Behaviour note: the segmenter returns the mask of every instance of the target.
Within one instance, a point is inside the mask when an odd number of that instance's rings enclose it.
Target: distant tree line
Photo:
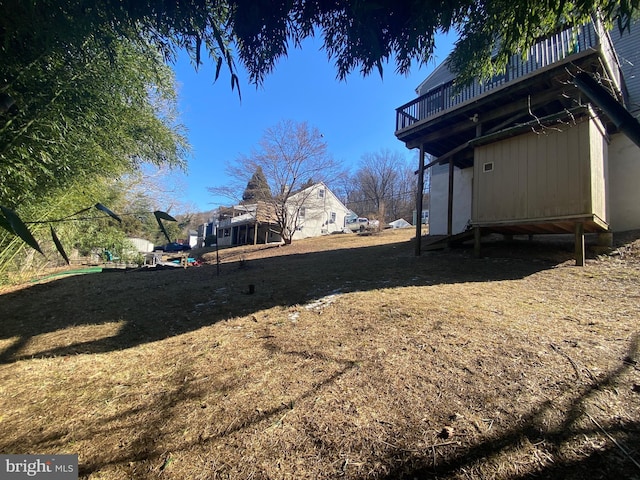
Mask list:
[[[304,122],[295,122],[286,120],[267,129],[258,144],[250,153],[241,155],[226,168],[230,180],[225,185],[210,188],[211,193],[227,197],[233,203],[250,204],[263,203],[268,204],[277,217],[281,235],[286,239],[294,233],[297,222],[292,213],[295,209],[285,207],[294,195],[318,182],[322,181],[357,215],[379,220],[382,224],[401,218],[411,222],[416,201],[417,180],[412,167],[416,162],[399,153],[386,150],[364,154],[351,170],[333,159],[329,154],[327,145],[319,131]],[[296,196],[297,201],[304,201],[303,197]]]
[[[411,166],[414,162],[399,153],[384,149],[377,152],[364,154],[361,158],[354,171],[346,177],[346,181],[339,182],[345,205],[359,215],[379,220],[382,224],[401,218],[411,222],[416,201],[416,195],[417,181]]]

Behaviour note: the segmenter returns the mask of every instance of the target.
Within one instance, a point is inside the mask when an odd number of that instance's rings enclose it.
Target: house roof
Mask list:
[[[325,195],[329,195],[333,197],[334,201],[337,202],[338,206],[343,207],[346,213],[350,211],[340,200],[326,185],[324,182],[318,182],[302,190],[297,192],[289,197],[290,200],[294,200],[296,197],[303,196],[305,192],[309,192],[311,190],[315,190],[321,187],[325,189]]]
[[[259,223],[276,223],[275,207],[267,202],[263,201],[251,204],[238,205],[231,207],[224,207],[220,209],[221,213],[231,218],[233,224],[251,224],[257,221]],[[237,212],[244,212],[239,215],[233,215]]]
[[[431,90],[456,78],[456,76],[448,67],[448,57],[443,62],[439,64],[433,72],[416,88],[416,92],[419,96]]]

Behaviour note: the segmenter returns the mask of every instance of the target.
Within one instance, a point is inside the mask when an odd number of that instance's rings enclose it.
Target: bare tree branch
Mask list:
[[[290,120],[284,120],[266,129],[256,148],[248,155],[240,155],[234,163],[227,167],[226,172],[231,181],[227,185],[208,189],[212,193],[224,195],[234,194],[238,204],[246,186],[257,171],[262,171],[272,195],[263,199],[277,223],[279,232],[285,243],[290,243],[294,233],[301,223],[300,208],[310,199],[311,191],[304,193],[304,188],[316,183],[328,181],[330,177],[338,172],[337,164],[329,154],[326,142],[318,129],[310,126],[305,122],[298,123]]]

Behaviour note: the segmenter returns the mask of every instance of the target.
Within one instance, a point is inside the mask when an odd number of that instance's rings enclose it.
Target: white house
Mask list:
[[[285,220],[279,219],[274,205],[268,202],[263,202],[220,209],[217,240],[219,246],[227,246],[249,244],[261,244],[283,241],[279,231],[279,224],[285,223],[293,240],[323,235],[343,230],[346,218],[350,212],[327,186],[323,183],[319,182],[293,194],[286,201],[286,208],[279,215],[287,214]]]
[[[352,213],[323,182],[319,182],[291,196],[287,201],[287,206],[293,223],[291,225],[294,230],[293,239],[295,240],[303,238],[314,237],[340,231],[345,228],[346,218]]]
[[[570,27],[536,43],[525,56],[513,55],[504,73],[484,82],[475,81],[460,88],[454,86],[455,76],[444,62],[417,89],[418,97],[396,110],[396,135],[407,147],[421,149],[419,172],[431,168],[429,231],[433,235],[454,235],[469,229],[474,231],[478,251],[482,231],[508,234],[575,233],[577,260],[580,243],[584,244],[584,232],[606,233],[640,228],[640,122],[640,21],[632,25],[630,33],[608,32],[595,20],[588,25]]]

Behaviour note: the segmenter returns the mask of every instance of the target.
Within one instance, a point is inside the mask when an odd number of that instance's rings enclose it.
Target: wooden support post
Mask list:
[[[453,198],[454,176],[454,169],[453,156],[451,156],[449,160],[449,174],[448,197],[448,206],[447,229],[447,235],[452,236],[453,208]]]
[[[575,250],[576,266],[584,266],[585,262],[585,252],[584,229],[584,223],[578,221],[575,225]]]
[[[253,245],[257,245],[258,241],[258,223],[257,220],[254,224],[254,226]]]
[[[481,228],[476,226],[475,228],[474,226],[474,257],[476,258],[480,258],[481,256]]]
[[[425,153],[423,144],[421,145],[419,155],[418,182],[417,186],[416,207],[416,233],[415,256],[420,256],[421,254],[422,220],[423,199],[424,181],[424,155]]]

